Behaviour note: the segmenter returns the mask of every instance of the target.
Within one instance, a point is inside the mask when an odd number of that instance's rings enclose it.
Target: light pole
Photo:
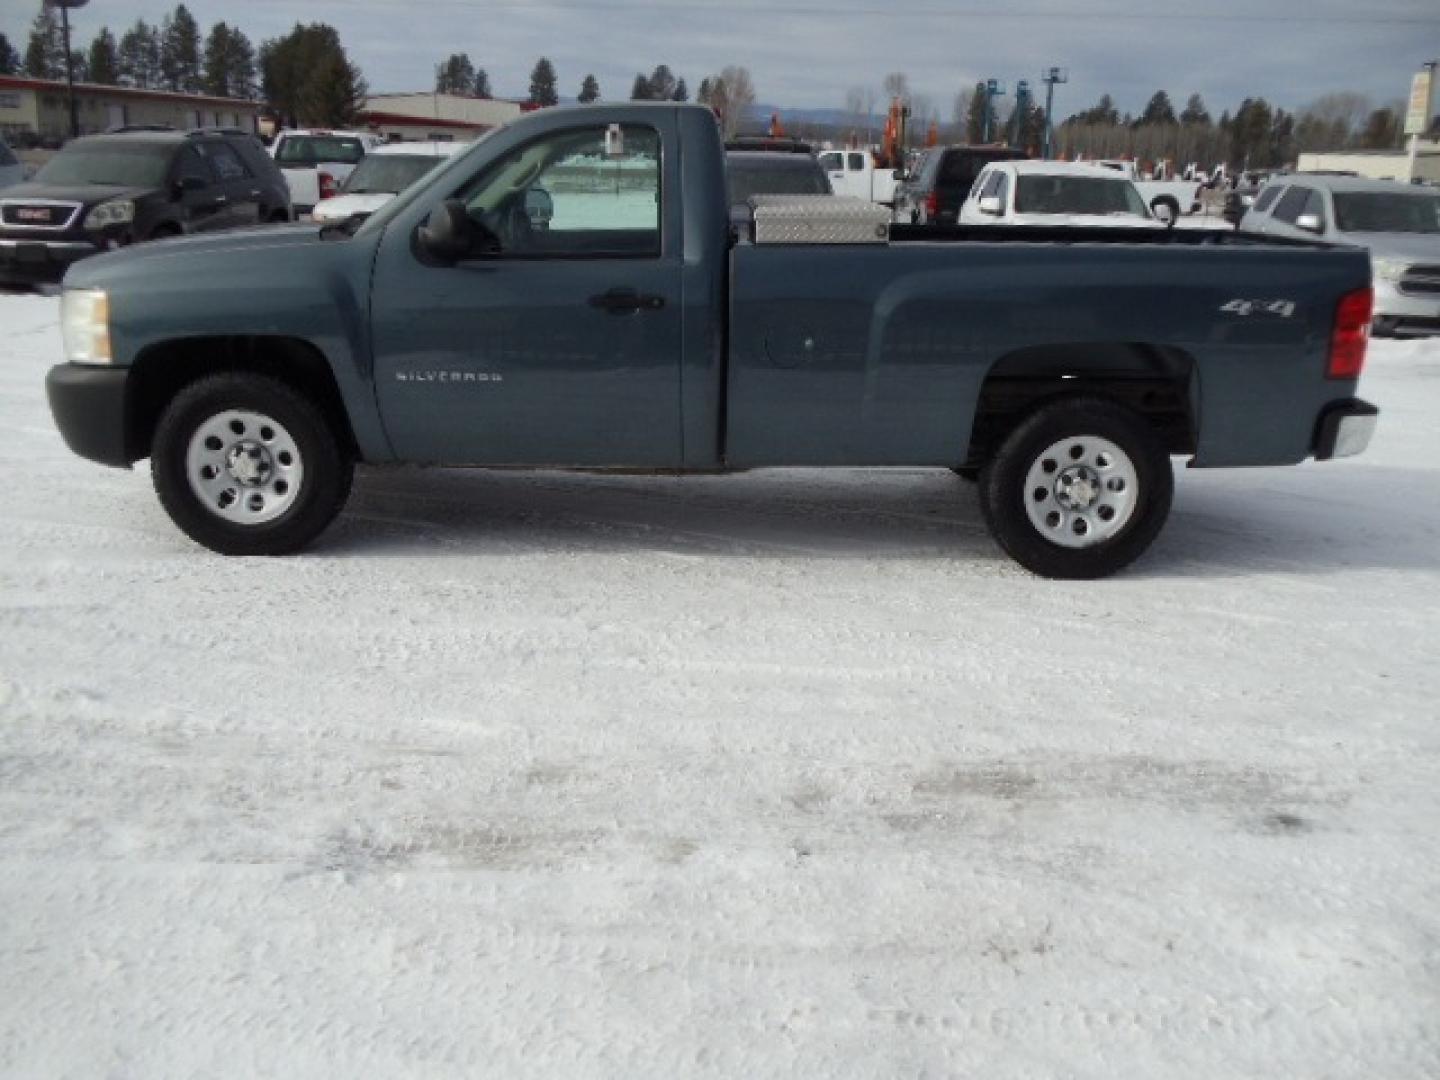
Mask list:
[[[90,0],[44,0],[45,7],[60,8],[62,20],[62,31],[67,87],[67,102],[71,139],[79,136],[78,110],[74,92],[74,69],[71,45],[68,10],[85,6]]]
[[[1043,159],[1050,160],[1052,152],[1053,124],[1053,108],[1054,88],[1056,84],[1063,84],[1068,82],[1068,69],[1062,69],[1058,67],[1051,67],[1041,76],[1047,87],[1045,115],[1045,123],[1043,153]]]
[[[993,140],[994,105],[994,99],[1005,95],[1006,91],[1003,83],[996,79],[989,79],[985,82],[982,142],[988,144]]]

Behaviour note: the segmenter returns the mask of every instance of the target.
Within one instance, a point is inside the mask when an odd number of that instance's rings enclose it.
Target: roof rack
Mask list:
[[[173,125],[151,124],[125,124],[108,128],[105,133],[107,134],[171,132],[177,130]]]
[[[192,138],[223,135],[252,135],[255,133],[238,127],[228,126],[215,127],[211,126],[186,131],[187,137]]]

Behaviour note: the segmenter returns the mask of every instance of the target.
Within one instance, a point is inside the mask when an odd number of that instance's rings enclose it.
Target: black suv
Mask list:
[[[0,283],[23,284],[60,280],[69,264],[90,255],[147,240],[293,219],[289,190],[279,170],[255,136],[233,129],[209,129],[187,132],[149,129],[110,133],[73,140],[28,182],[0,190]]]
[[[993,161],[1024,160],[1028,156],[1023,150],[994,146],[932,147],[921,159],[896,192],[896,209],[898,220],[921,224],[956,224],[960,210],[980,172]]]

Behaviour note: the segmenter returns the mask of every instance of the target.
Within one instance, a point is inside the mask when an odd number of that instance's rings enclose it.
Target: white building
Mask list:
[[[127,125],[162,125],[182,129],[205,127],[235,127],[254,132],[261,104],[253,101],[76,82],[75,93],[80,132],[83,136]],[[60,142],[71,135],[66,83],[19,76],[0,76],[0,132],[12,141],[22,144],[27,136]]]
[[[518,117],[525,109],[520,103],[497,99],[483,99],[445,94],[417,92],[413,93],[375,95],[369,98],[361,115],[361,124],[386,137],[409,140],[468,141]]]
[[[1297,171],[1304,172],[1332,171],[1354,173],[1362,178],[1405,181],[1408,177],[1409,163],[1408,150],[1402,151],[1342,151],[1319,153],[1301,153]],[[1432,183],[1440,183],[1440,141],[1423,141],[1419,144],[1414,178]]]

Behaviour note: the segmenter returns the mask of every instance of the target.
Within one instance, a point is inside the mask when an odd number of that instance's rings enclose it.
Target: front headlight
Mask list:
[[[84,221],[84,229],[100,229],[110,225],[127,224],[134,220],[135,212],[135,203],[130,200],[114,200],[97,205],[89,212]]]
[[[62,293],[61,308],[61,324],[65,358],[68,362],[80,364],[107,364],[113,362],[109,330],[109,311],[108,296],[103,290],[67,289]]]
[[[1408,269],[1408,263],[1392,258],[1372,258],[1372,271],[1375,279],[1391,282],[1398,282]]]

